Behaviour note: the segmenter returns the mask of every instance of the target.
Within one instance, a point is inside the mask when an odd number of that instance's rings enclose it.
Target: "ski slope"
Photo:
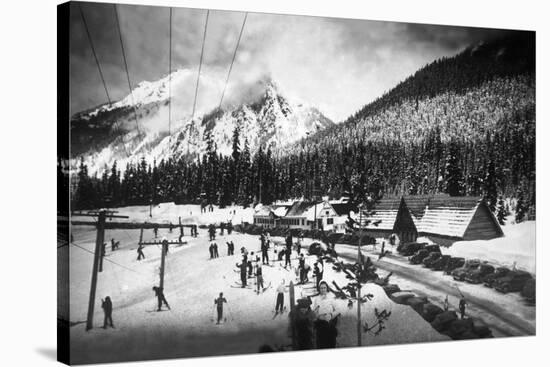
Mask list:
[[[136,262],[139,230],[107,230],[105,236],[106,243],[112,238],[121,242],[119,250],[112,253],[108,244],[103,273],[99,273],[94,316],[94,328],[86,333],[85,326],[93,256],[88,251],[93,251],[96,233],[94,227],[74,226],[73,231],[75,242],[70,248],[70,288],[71,354],[74,358],[73,363],[93,363],[148,359],[253,353],[264,343],[274,347],[290,344],[287,313],[274,317],[273,311],[276,299],[275,287],[283,277],[288,281],[297,279],[295,273],[285,270],[278,264],[263,267],[265,283],[273,285],[258,296],[252,289],[234,288],[240,279],[234,264],[240,260],[239,249],[244,245],[250,252],[259,250],[259,239],[249,235],[235,233],[217,237],[220,257],[209,261],[207,232],[200,229],[198,239],[185,237],[189,244],[171,248],[166,259],[165,294],[172,310],[156,312],[156,299],[151,287],[158,284],[158,273],[160,261],[160,247],[150,246],[144,249],[146,260]],[[380,287],[370,284],[364,287],[364,292],[374,294],[374,299],[363,306],[363,321],[374,322],[373,308],[390,310],[393,314],[386,323],[386,329],[378,336],[363,334],[363,345],[375,345],[449,340],[439,334],[414,311],[410,307],[395,304],[388,299]],[[339,326],[338,347],[356,346],[356,308],[348,309],[346,300],[335,300],[342,316]],[[103,316],[100,299],[110,295],[113,302],[113,319],[116,329],[102,329]],[[219,326],[214,323],[214,300],[221,291],[228,302],[224,311],[228,321]],[[343,274],[333,272],[328,263],[325,267],[325,278],[330,282],[334,279],[342,286],[346,284]],[[308,295],[314,292],[311,283],[296,287],[296,297]],[[236,248],[235,256],[227,256],[225,241],[233,240]],[[143,210],[121,208],[120,213],[132,213],[136,219],[143,214]],[[158,237],[176,238],[178,234],[161,229]],[[152,239],[154,232],[146,230],[144,240]],[[288,309],[288,292],[285,296],[285,304]],[[307,262],[313,265],[314,259],[308,258]],[[282,237],[273,239],[282,242]],[[297,267],[297,258],[292,264]],[[269,254],[273,258],[273,248]]]

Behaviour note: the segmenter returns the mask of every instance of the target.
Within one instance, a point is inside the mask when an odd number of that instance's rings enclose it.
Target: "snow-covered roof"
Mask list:
[[[286,206],[279,206],[277,207],[276,207],[272,210],[275,215],[279,217],[284,217],[286,214],[289,208]]]
[[[414,223],[419,233],[430,234],[453,237],[463,237],[480,203],[480,199],[476,197],[441,197],[432,199],[427,206],[421,219]]]
[[[290,217],[306,217],[306,213],[309,208],[313,207],[313,203],[304,201],[296,201],[290,208],[285,216]]]
[[[401,200],[400,198],[392,198],[388,199],[382,199],[376,202],[372,210],[363,211],[362,218],[357,218],[357,220],[362,219],[363,221],[363,228],[370,230],[393,230],[397,216]]]

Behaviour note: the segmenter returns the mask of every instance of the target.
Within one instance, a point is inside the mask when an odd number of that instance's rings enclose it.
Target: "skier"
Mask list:
[[[172,233],[173,227],[173,226],[172,222],[169,222],[169,232]]]
[[[218,258],[219,256],[217,243],[214,243],[213,246],[213,253],[215,258]]]
[[[253,268],[252,264],[252,260],[248,260],[247,262],[248,272],[248,277],[252,277]],[[254,252],[251,252],[251,258],[253,258]]]
[[[240,270],[241,286],[243,288],[247,286],[247,258],[244,254],[243,257],[241,264],[236,264],[237,268],[238,266]]]
[[[316,329],[316,340],[318,349],[327,348],[334,348],[336,345],[336,340],[337,332],[335,325],[337,318],[335,314],[336,309],[334,305],[333,298],[328,296],[328,284],[324,281],[322,281],[319,286],[320,295],[315,298],[313,309],[316,315],[315,327]]]
[[[108,325],[109,326],[113,328],[114,328],[112,317],[112,304],[111,300],[109,296],[107,296],[104,301],[102,298],[102,306],[101,306],[104,312],[104,323],[103,328],[106,329]]]
[[[118,244],[120,243],[116,242],[115,241],[113,237],[111,240],[111,249],[113,253],[118,247]]]
[[[224,235],[225,223],[226,222],[221,222],[220,225],[220,234],[223,236]]]
[[[235,246],[233,241],[230,242],[231,246],[230,248],[231,250],[231,255],[234,255],[234,252]]]
[[[228,221],[227,226],[227,231],[230,236],[233,230],[233,226],[231,221]]]
[[[164,295],[162,287],[153,286],[152,288],[157,298],[158,304],[157,312],[161,311],[162,305],[163,304],[165,304],[167,306],[168,310],[172,310],[171,309]]]
[[[291,257],[291,251],[287,246],[286,250],[283,250],[285,254],[285,264],[284,266],[286,270],[287,264],[291,267],[290,255]]]
[[[231,244],[230,242],[226,242],[227,248],[227,255],[230,256],[231,254]]]
[[[260,294],[260,290],[264,288],[263,278],[262,271],[262,265],[260,264],[259,263],[256,267],[256,278],[257,290],[257,294]]]
[[[301,254],[299,260],[299,267],[298,265],[300,282],[302,284],[306,283],[305,282],[305,259],[303,254]]]
[[[138,255],[137,260],[138,261],[142,260],[140,259],[145,259],[145,257],[143,251],[142,251],[144,247],[142,244],[139,244],[137,250]]]
[[[210,224],[209,228],[208,232],[209,230],[209,236],[211,237],[209,237],[211,241],[214,240],[215,240],[215,231],[216,233],[215,226],[212,224]]]
[[[264,240],[261,245],[262,259],[262,264],[269,264],[268,251],[268,243]]]
[[[459,312],[460,310],[461,319],[463,319],[465,318],[466,304],[465,298],[462,294],[462,296],[459,302]]]
[[[214,248],[212,242],[209,247],[210,259],[213,259],[214,257]]]
[[[285,284],[285,280],[284,277],[281,281],[280,285],[276,288],[277,293],[276,306],[275,311],[276,315],[279,311],[283,314],[284,300],[284,293],[286,290]]]
[[[195,239],[196,238],[198,234],[197,225],[193,225],[194,235]]]
[[[301,248],[303,243],[303,234],[301,234],[297,241],[297,253],[299,256],[301,252]]]
[[[223,297],[223,293],[221,291],[218,298],[214,300],[214,304],[216,304],[217,308],[217,320],[216,324],[219,324],[223,317],[223,303],[227,303],[227,300]]]
[[[159,237],[158,236],[158,226],[155,225],[153,229],[155,238]]]

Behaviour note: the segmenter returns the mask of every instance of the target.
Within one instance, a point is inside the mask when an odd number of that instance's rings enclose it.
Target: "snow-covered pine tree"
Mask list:
[[[515,217],[516,223],[519,223],[523,221],[525,217],[527,210],[526,204],[524,199],[523,190],[520,189],[520,190],[516,204],[516,212]]]
[[[505,225],[506,217],[508,215],[506,207],[504,200],[502,196],[499,196],[497,210],[497,219],[500,225]]]

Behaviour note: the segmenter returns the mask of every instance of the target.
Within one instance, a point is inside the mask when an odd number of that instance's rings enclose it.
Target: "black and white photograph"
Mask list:
[[[537,332],[536,261],[536,30],[510,29],[194,8],[71,1],[57,6],[58,102],[57,197],[57,302],[58,360],[71,365],[315,350],[535,336]]]

